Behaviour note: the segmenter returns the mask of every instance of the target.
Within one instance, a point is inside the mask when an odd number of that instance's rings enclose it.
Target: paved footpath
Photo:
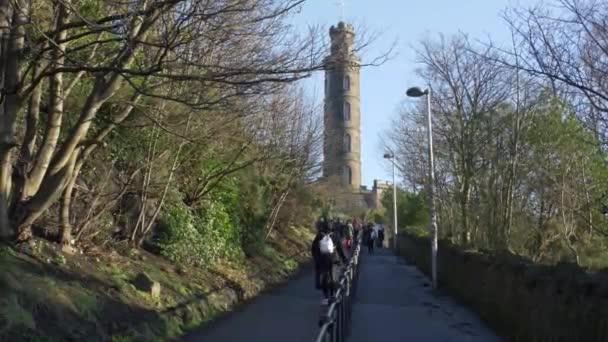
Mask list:
[[[457,304],[447,296],[435,296],[431,291],[428,280],[414,267],[410,266],[387,250],[381,250],[371,257],[363,250],[358,291],[353,309],[352,334],[348,342],[399,341],[480,341],[489,342],[501,340],[481,322],[479,318],[469,310]],[[311,270],[302,274],[283,287],[263,295],[237,312],[185,337],[183,341],[217,342],[224,341],[237,342],[254,341],[277,342],[314,342],[318,328],[317,324],[320,311],[320,292],[313,288],[313,275]]]
[[[208,326],[185,337],[182,341],[193,342],[287,342],[313,342],[317,335],[320,310],[321,293],[314,289],[314,277],[312,267],[284,286],[264,294],[237,312],[230,314],[224,318],[220,318],[219,322],[212,322]]]
[[[370,256],[365,249],[361,254],[362,260],[359,277],[359,286],[353,309],[351,342],[394,341],[448,341],[452,342],[477,341],[483,342],[501,341],[477,316],[468,309],[456,303],[448,296],[437,296],[433,294],[429,280],[413,266],[407,265],[403,259],[394,255],[385,248]]]

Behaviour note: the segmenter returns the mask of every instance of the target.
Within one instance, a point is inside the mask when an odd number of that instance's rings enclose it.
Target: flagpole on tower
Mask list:
[[[340,12],[340,21],[344,21],[345,13],[345,0],[337,0],[336,3],[339,8]]]

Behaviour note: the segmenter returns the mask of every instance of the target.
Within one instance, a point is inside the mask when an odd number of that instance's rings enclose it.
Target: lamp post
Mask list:
[[[393,153],[385,153],[383,157],[391,160],[392,164],[393,172],[392,176],[393,180],[393,212],[394,216],[393,233],[393,247],[395,250],[395,254],[397,251],[397,239],[398,231],[397,208],[397,199],[396,192],[395,171],[396,167],[395,166],[395,157]]]
[[[429,195],[430,226],[432,235],[431,242],[432,264],[432,278],[433,288],[437,289],[437,261],[438,239],[438,233],[437,220],[434,199],[434,168],[432,130],[431,107],[431,93],[430,89],[423,90],[418,87],[412,87],[407,90],[406,94],[410,97],[421,97],[426,95],[427,101],[427,121],[428,143],[429,171],[429,185],[428,189]]]

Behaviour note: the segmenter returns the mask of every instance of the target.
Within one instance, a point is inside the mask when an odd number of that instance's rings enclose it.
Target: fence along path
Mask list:
[[[492,331],[488,329],[474,313],[445,296],[439,296],[431,292],[428,280],[414,267],[409,265],[386,249],[379,249],[373,256],[362,250],[358,267],[353,268],[351,289],[347,292],[354,296],[345,301],[344,305],[338,304],[329,318],[320,311],[321,292],[314,289],[313,270],[308,270],[281,288],[261,296],[240,310],[185,337],[183,341],[218,342],[222,341],[241,342],[250,341],[281,342],[345,341],[352,342],[395,341],[502,341]],[[341,321],[338,317],[339,310],[343,316]],[[319,327],[319,320],[326,323]],[[342,325],[341,332],[336,331]]]

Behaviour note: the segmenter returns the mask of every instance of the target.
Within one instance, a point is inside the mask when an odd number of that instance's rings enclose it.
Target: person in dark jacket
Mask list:
[[[376,237],[375,234],[376,234],[373,228],[373,224],[369,224],[364,228],[363,237],[364,241],[368,248],[368,254],[373,254],[374,250],[374,245]]]
[[[321,227],[312,243],[311,250],[315,267],[315,284],[316,288],[322,290],[324,295],[323,304],[329,304],[329,298],[334,295],[339,277],[339,266],[340,262],[344,265],[346,265],[347,261],[339,239],[329,226],[326,221],[326,223],[321,225]],[[320,247],[321,241],[328,233],[332,240],[334,247],[334,252],[330,254],[323,254]]]
[[[353,222],[354,234],[354,240],[357,241],[362,230],[363,225],[359,218],[354,218]]]

